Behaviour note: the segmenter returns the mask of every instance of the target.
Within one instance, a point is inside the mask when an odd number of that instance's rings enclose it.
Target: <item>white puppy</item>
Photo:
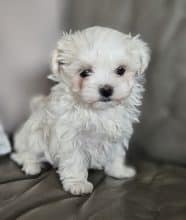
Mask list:
[[[26,174],[31,175],[38,174],[41,170],[41,162],[47,161],[57,168],[64,190],[76,194],[90,193],[93,189],[93,185],[87,180],[89,168],[103,169],[107,175],[117,178],[125,178],[135,176],[135,171],[133,168],[126,166],[125,161],[126,149],[133,131],[133,122],[138,121],[139,111],[137,108],[141,103],[143,87],[143,73],[148,65],[150,57],[147,45],[138,37],[133,37],[124,34],[112,29],[101,27],[93,27],[73,33],[65,34],[58,43],[52,58],[52,66],[53,74],[49,77],[59,83],[51,89],[49,97],[38,97],[32,103],[32,113],[30,117],[20,130],[15,137],[15,152],[12,156],[12,159],[23,166],[23,170]]]

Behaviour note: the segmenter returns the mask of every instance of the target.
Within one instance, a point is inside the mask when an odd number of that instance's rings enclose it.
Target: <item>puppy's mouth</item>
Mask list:
[[[111,102],[113,100],[111,98],[107,98],[103,97],[98,101],[103,102]]]
[[[89,102],[88,103],[92,106],[98,108],[96,107],[102,108],[104,105],[104,107],[108,106],[106,107],[110,106],[115,107],[113,106],[120,105],[122,103],[122,99],[118,99],[108,98],[102,97],[97,100]]]

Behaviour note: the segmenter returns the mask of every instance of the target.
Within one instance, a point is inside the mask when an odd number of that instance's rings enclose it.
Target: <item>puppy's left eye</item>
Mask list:
[[[117,71],[115,71],[117,75],[121,76],[124,75],[124,74],[126,70],[124,66],[120,66],[115,70]]]
[[[92,71],[91,69],[86,69],[80,72],[80,76],[83,78],[88,77]]]

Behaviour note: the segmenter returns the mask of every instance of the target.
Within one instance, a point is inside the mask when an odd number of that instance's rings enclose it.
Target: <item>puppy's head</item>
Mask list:
[[[92,27],[82,31],[66,34],[65,33],[58,43],[57,48],[54,52],[52,59],[52,71],[53,73],[50,78],[61,83],[65,83],[70,88],[72,95],[80,100],[80,102],[86,103],[92,106],[103,106],[116,105],[122,102],[125,98],[129,96],[135,82],[135,76],[143,73],[147,67],[150,59],[149,49],[143,41],[137,37],[132,37],[112,29],[101,27]]]

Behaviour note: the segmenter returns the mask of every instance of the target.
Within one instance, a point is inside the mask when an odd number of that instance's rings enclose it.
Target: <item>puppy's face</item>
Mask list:
[[[54,52],[52,65],[53,71],[52,78],[69,86],[72,92],[72,94],[82,102],[86,103],[94,107],[100,107],[111,106],[119,104],[127,97],[129,96],[135,82],[135,76],[143,73],[147,66],[149,61],[149,50],[145,43],[136,37],[132,38],[132,37],[111,29],[100,27],[92,27],[81,32],[77,32],[73,34],[66,34],[58,43],[57,50]]]

